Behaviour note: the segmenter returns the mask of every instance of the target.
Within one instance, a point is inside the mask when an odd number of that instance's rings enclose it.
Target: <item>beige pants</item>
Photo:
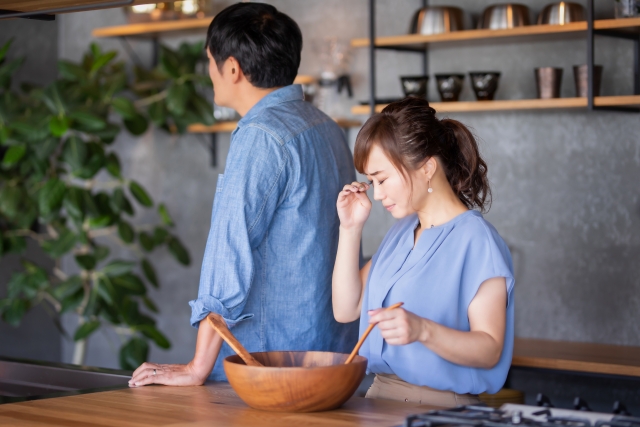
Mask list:
[[[426,405],[439,406],[449,408],[462,405],[471,405],[481,403],[477,395],[467,394],[460,394],[450,391],[445,391],[433,389],[425,386],[418,386],[405,382],[395,375],[377,374],[375,377],[372,385],[366,393],[366,398],[381,399],[410,402]]]

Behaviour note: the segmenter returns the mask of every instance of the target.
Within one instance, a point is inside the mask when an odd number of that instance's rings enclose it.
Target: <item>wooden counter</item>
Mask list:
[[[640,378],[640,347],[587,343],[543,340],[538,339],[516,338],[514,345],[514,352],[512,360],[512,367],[534,368],[596,374],[629,376]]]
[[[227,383],[210,383],[199,387],[176,387],[154,386],[103,392],[74,396],[0,405],[0,425],[39,426],[52,425],[56,426],[101,427],[124,426],[148,427],[169,426],[206,427],[213,426],[301,426],[305,427],[320,426],[389,426],[402,425],[406,416],[427,411],[436,408],[409,403],[367,399],[354,397],[338,410],[318,413],[303,414],[295,413],[273,413],[250,409],[239,399]]]

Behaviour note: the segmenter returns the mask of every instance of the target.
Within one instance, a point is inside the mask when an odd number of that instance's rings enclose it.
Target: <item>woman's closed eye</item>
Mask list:
[[[386,181],[386,179],[379,181],[378,184],[381,185],[385,182],[383,181]],[[374,184],[373,180],[370,180],[368,181],[369,185],[373,185]]]

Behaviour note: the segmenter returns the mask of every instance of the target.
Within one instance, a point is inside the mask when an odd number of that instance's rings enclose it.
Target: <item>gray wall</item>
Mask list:
[[[472,126],[480,140],[494,191],[494,203],[488,217],[512,248],[516,267],[516,332],[518,336],[635,345],[640,345],[640,331],[633,313],[640,312],[640,200],[637,192],[640,175],[640,121],[638,115],[606,112],[561,111],[472,113],[450,115]],[[151,359],[160,362],[186,362],[192,357],[196,332],[188,325],[189,308],[186,302],[196,296],[200,264],[205,245],[217,175],[223,172],[223,165],[211,169],[204,137],[193,135],[173,138],[152,130],[138,140],[124,135],[114,144],[123,161],[125,173],[147,186],[156,201],[166,203],[175,217],[178,233],[192,253],[193,265],[185,270],[162,252],[153,258],[163,282],[160,291],[153,293],[162,313],[159,323],[174,345],[170,351],[152,350]],[[540,39],[440,45],[430,49],[431,72],[467,72],[476,69],[497,69],[503,73],[497,98],[534,98],[533,67],[545,65],[564,66],[563,96],[573,96],[571,66],[585,61],[585,40],[569,36],[569,40]],[[305,41],[300,73],[317,75],[320,65],[313,48],[315,41],[333,35],[346,40],[367,35],[367,2],[363,0],[272,0],[273,4],[299,22]],[[59,16],[59,56],[77,60],[89,42],[92,28],[124,23],[124,16],[118,9]],[[605,65],[603,94],[631,94],[631,52],[629,42],[598,39],[596,61]],[[379,96],[401,96],[398,76],[421,72],[419,56],[403,53],[381,52],[378,60]],[[384,36],[406,32],[411,14],[421,3],[416,0],[404,1],[378,0],[378,33]],[[394,219],[376,203],[364,235],[364,253],[371,256]],[[367,50],[356,50],[353,57],[354,100],[343,99],[344,107],[368,97]],[[87,363],[115,367],[114,347],[98,333],[91,341]],[[455,4],[477,15],[490,0],[455,0]],[[131,44],[143,61],[150,60],[149,44],[141,40]],[[598,17],[611,16],[612,2],[597,0]],[[225,157],[229,144],[228,135],[220,135],[221,159]],[[536,14],[548,0],[532,0],[526,2]],[[122,49],[117,40],[98,40],[105,47]],[[466,80],[463,99],[473,99]],[[181,39],[165,38],[166,43],[177,43]],[[433,84],[430,98],[438,99]],[[150,220],[151,216],[138,218],[140,223]],[[64,358],[68,359],[70,351],[67,345]]]
[[[16,87],[23,82],[46,84],[56,77],[57,39],[57,24],[53,22],[44,22],[25,20],[0,21],[0,46],[13,37],[14,41],[9,52],[9,59],[20,57],[27,58],[12,84]],[[44,360],[57,362],[61,361],[61,336],[51,321],[48,313],[40,306],[28,313],[18,328],[14,328],[0,320],[0,355],[5,356]],[[20,256],[12,255],[0,260],[0,299],[5,296],[7,283],[12,273],[21,269]],[[31,241],[24,257],[37,264],[46,268],[52,268],[52,263]]]

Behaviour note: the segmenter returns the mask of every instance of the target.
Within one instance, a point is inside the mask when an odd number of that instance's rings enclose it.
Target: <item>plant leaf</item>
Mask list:
[[[70,251],[75,245],[77,241],[77,237],[74,233],[67,229],[66,229],[60,233],[58,238],[54,240],[47,240],[41,243],[42,249],[53,258],[58,258]]]
[[[80,170],[84,165],[88,154],[88,150],[85,142],[75,135],[69,137],[65,142],[63,150],[63,160],[74,170]]]
[[[102,228],[107,226],[111,224],[112,220],[112,218],[108,215],[101,215],[101,216],[94,218],[90,218],[88,221],[89,228],[93,229]]]
[[[96,258],[92,255],[85,254],[83,255],[76,255],[75,258],[77,263],[85,270],[93,270],[95,267],[97,262]]]
[[[116,178],[120,178],[121,176],[121,172],[120,163],[118,158],[116,154],[112,152],[107,156],[106,161],[106,168],[109,173],[114,177]]]
[[[9,148],[4,155],[2,162],[3,166],[10,167],[17,163],[23,158],[26,153],[26,146],[22,145],[15,145],[9,147]]]
[[[136,200],[142,205],[146,207],[150,207],[153,206],[153,202],[151,198],[142,186],[135,181],[131,181],[129,185],[129,189]]]
[[[53,116],[49,122],[49,129],[54,136],[59,137],[63,136],[67,131],[69,127],[70,123],[69,119],[65,117]]]
[[[95,255],[97,261],[101,261],[107,258],[110,252],[110,249],[106,246],[97,246],[94,250],[94,257]]]
[[[77,329],[73,337],[74,341],[78,341],[86,338],[92,333],[100,327],[100,321],[96,320],[92,320],[84,323]]]
[[[149,297],[145,296],[143,296],[142,299],[143,303],[147,309],[154,313],[158,313],[159,311],[157,307]]]
[[[102,270],[104,274],[111,277],[115,276],[119,276],[130,272],[133,268],[135,264],[132,262],[119,260],[115,260],[106,265]]]
[[[153,266],[148,259],[144,258],[143,259],[141,263],[142,265],[143,272],[148,281],[156,288],[160,287],[159,286],[159,285],[156,272]]]
[[[62,78],[73,81],[82,81],[87,79],[87,75],[84,69],[78,65],[69,61],[63,60],[58,60],[58,69]]]
[[[40,215],[46,216],[59,209],[62,205],[66,191],[66,186],[63,182],[56,178],[52,178],[47,182],[39,192],[38,200]]]
[[[84,111],[76,111],[69,114],[69,118],[70,118],[76,123],[80,125],[80,130],[97,131],[105,129],[107,124],[105,120],[91,113]]]
[[[141,245],[145,251],[149,252],[153,250],[155,245],[154,239],[147,233],[145,232],[141,232],[138,237],[139,241]]]
[[[134,215],[134,211],[132,206],[127,197],[126,197],[122,188],[117,188],[113,193],[111,199],[111,205],[115,212],[120,213],[118,212],[122,211],[132,216]]]
[[[8,307],[3,310],[2,316],[5,322],[15,327],[19,326],[20,322],[22,318],[26,312],[30,307],[30,303],[28,301],[21,299],[13,299]]]
[[[119,114],[125,119],[130,119],[136,116],[138,113],[133,103],[129,99],[122,97],[116,97],[111,100],[111,104],[115,111]]]
[[[168,246],[169,250],[176,260],[182,264],[186,266],[190,264],[190,257],[188,252],[179,240],[175,236],[169,237]]]
[[[174,224],[171,218],[165,205],[161,203],[158,207],[158,212],[164,225],[168,226],[170,227],[174,225]]]
[[[159,348],[167,349],[171,347],[171,345],[167,338],[158,330],[157,330],[155,326],[149,325],[141,325],[136,328],[141,332],[147,337],[153,340]]]
[[[141,338],[136,337],[129,340],[120,350],[119,358],[120,360],[120,365],[122,369],[130,370],[134,370],[147,360],[149,348],[147,341]]]
[[[127,129],[132,135],[137,136],[144,134],[148,128],[148,122],[146,118],[140,114],[137,114],[131,118],[124,120],[124,124]]]
[[[118,233],[120,237],[125,243],[129,244],[134,241],[135,234],[132,226],[127,222],[121,219],[118,224]]]
[[[113,276],[111,280],[114,285],[129,291],[130,294],[137,295],[143,295],[147,292],[143,282],[139,277],[131,273],[127,273],[122,275],[114,277]]]
[[[166,101],[167,109],[172,113],[178,116],[182,116],[184,114],[186,106],[189,96],[189,91],[188,87],[184,84],[178,84],[174,83],[168,90]]]
[[[165,229],[160,227],[156,227],[154,230],[154,234],[153,237],[155,245],[159,245],[164,244],[169,236],[169,233]]]
[[[61,301],[77,292],[82,289],[82,279],[78,276],[71,276],[65,281],[60,284],[53,289],[52,294],[57,300]]]

